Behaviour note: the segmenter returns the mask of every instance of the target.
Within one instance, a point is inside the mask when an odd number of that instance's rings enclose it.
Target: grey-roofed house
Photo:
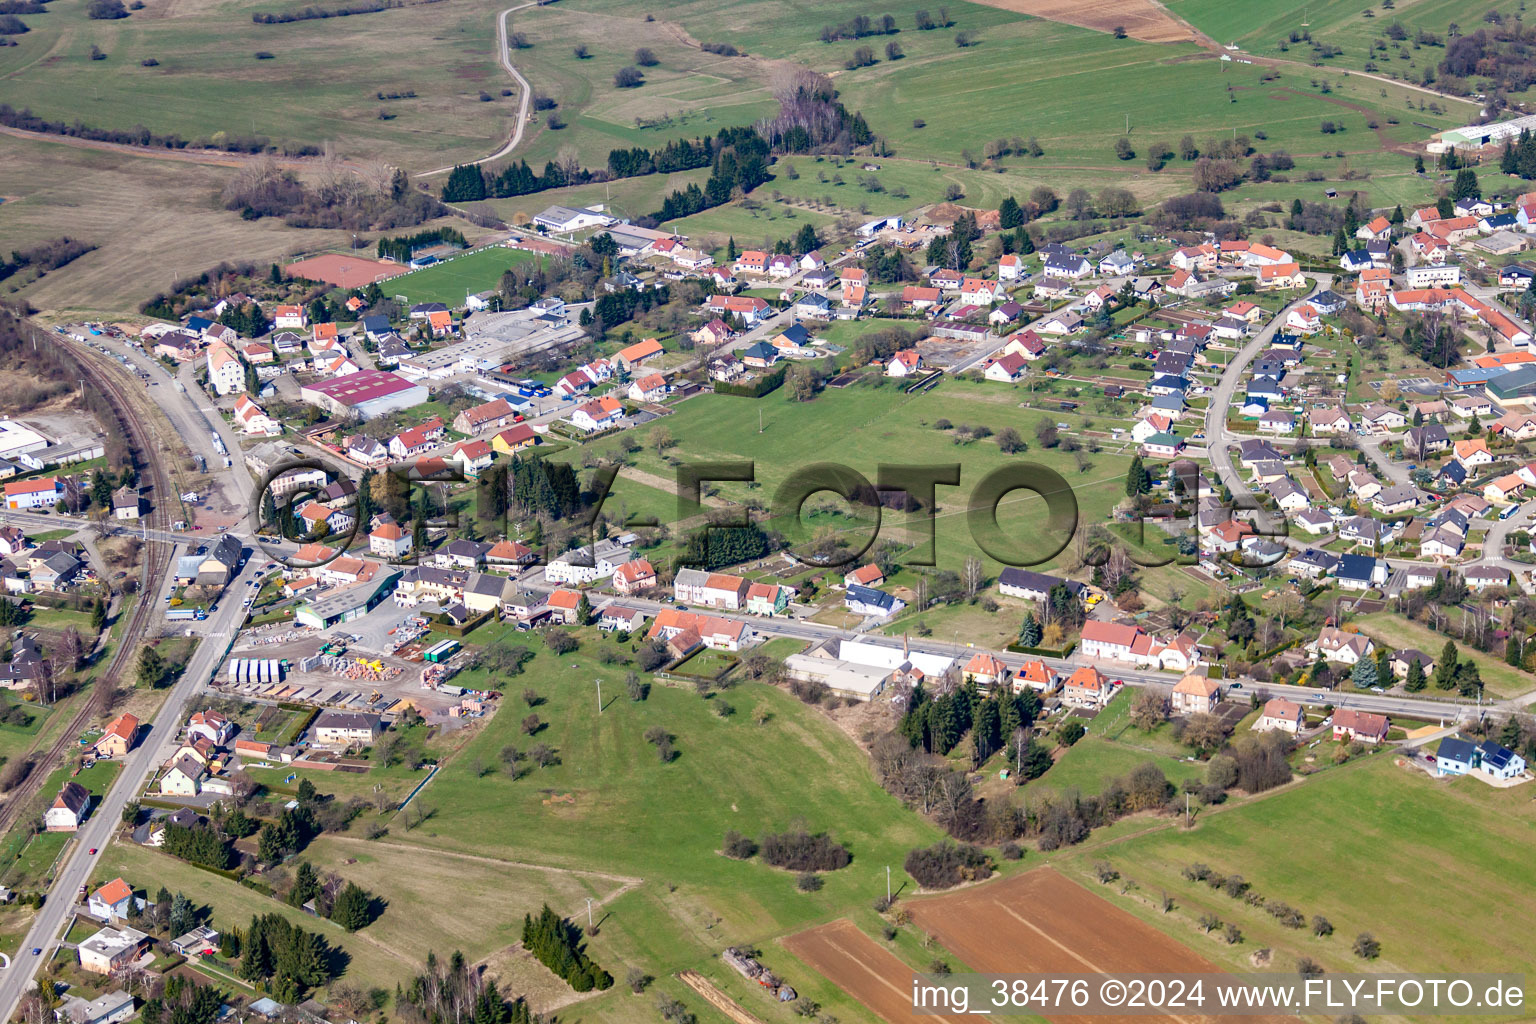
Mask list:
[[[42,589],[57,590],[67,585],[75,579],[84,567],[80,560],[64,552],[56,552],[32,569],[30,576],[34,585]]]
[[[906,605],[892,595],[882,591],[854,584],[848,586],[845,595],[845,605],[848,610],[865,615],[890,616],[901,610]]]
[[[1355,555],[1343,555],[1335,571],[1335,576],[1341,589],[1366,590],[1380,586],[1386,582],[1391,569],[1385,561],[1371,556]]]
[[[597,209],[553,205],[546,208],[532,219],[535,225],[557,233],[567,233],[591,227],[609,226],[616,223],[616,219]]]
[[[1436,772],[1440,775],[1462,775],[1471,772],[1478,762],[1478,754],[1477,747],[1469,741],[1452,735],[1441,740],[1435,753]]]
[[[1339,557],[1328,551],[1309,548],[1293,556],[1287,564],[1289,571],[1296,575],[1300,575],[1312,579],[1319,579],[1334,571],[1339,563]]]

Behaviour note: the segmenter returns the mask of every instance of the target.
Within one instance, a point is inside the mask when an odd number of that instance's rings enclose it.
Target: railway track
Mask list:
[[[105,693],[123,677],[131,675],[133,660],[154,616],[154,597],[168,569],[173,546],[149,540],[141,568],[138,597],[103,674],[94,683],[88,700],[79,708],[59,737],[34,765],[26,780],[7,796],[0,810],[0,832],[11,829],[31,804],[56,764],[60,764],[77,744],[77,736],[105,707]],[[153,502],[147,525],[156,530],[169,529],[168,505],[174,493],[152,433],[117,374],[71,347],[81,378],[109,398],[126,431],[128,447],[141,471],[141,488],[146,478],[152,490]],[[38,344],[71,345],[59,335],[30,327]]]

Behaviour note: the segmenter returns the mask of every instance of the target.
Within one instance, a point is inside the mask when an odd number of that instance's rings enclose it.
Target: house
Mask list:
[[[1474,565],[1466,568],[1462,573],[1463,579],[1469,588],[1476,592],[1493,587],[1502,587],[1509,584],[1509,570],[1500,566],[1488,565]]]
[[[1343,630],[1330,626],[1325,626],[1321,630],[1317,638],[1306,646],[1306,650],[1330,662],[1348,665],[1353,665],[1373,655],[1375,650],[1373,641],[1361,634]]]
[[[1033,331],[1027,328],[1009,336],[1000,354],[1016,354],[1027,360],[1032,361],[1041,357],[1045,351],[1045,342]]]
[[[1479,764],[1480,758],[1477,746],[1458,736],[1450,736],[1441,740],[1435,754],[1436,774],[1443,776],[1468,774]]]
[[[1409,428],[1406,439],[1406,447],[1420,458],[1450,448],[1449,436],[1444,426],[1437,423],[1428,423],[1422,426]],[[1536,436],[1536,417],[1532,417],[1532,436]],[[1495,423],[1494,430],[1499,428]]]
[[[1139,444],[1158,434],[1169,432],[1173,422],[1171,418],[1163,414],[1151,413],[1136,423],[1131,430],[1131,437],[1133,441]]]
[[[275,307],[273,319],[273,326],[278,329],[295,329],[302,330],[308,326],[308,320],[306,312],[302,305],[294,304],[281,304]]]
[[[507,426],[513,422],[515,412],[506,400],[500,398],[463,410],[453,420],[453,429],[459,433],[472,435],[487,429],[498,429]]]
[[[662,400],[666,395],[668,388],[666,380],[660,373],[652,373],[635,379],[631,384],[627,392],[627,397],[634,401],[654,403]]]
[[[732,266],[732,270],[737,273],[745,273],[762,274],[766,272],[769,256],[767,252],[756,250],[748,250],[740,253]]]
[[[1369,251],[1364,249],[1345,251],[1339,258],[1339,265],[1345,272],[1356,272],[1373,267],[1374,262]]]
[[[771,616],[785,611],[794,592],[793,588],[777,584],[753,583],[748,588],[745,609],[752,614]]]
[[[136,1012],[134,996],[120,988],[91,1000],[67,991],[54,1011],[54,1018],[61,1024],[118,1024],[133,1017]]]
[[[488,442],[479,439],[458,442],[453,446],[449,461],[457,463],[463,475],[473,478],[478,476],[481,471],[489,467],[494,459],[494,450]]]
[[[133,748],[140,723],[137,717],[128,713],[123,713],[111,721],[93,746],[97,757],[108,758],[122,758]]]
[[[327,709],[319,714],[310,728],[313,743],[317,746],[337,748],[359,747],[371,744],[383,730],[378,715],[364,712],[347,712]]]
[[[831,319],[832,314],[830,301],[825,295],[814,292],[806,292],[797,299],[793,308],[794,315],[801,318],[825,320]]]
[[[1367,240],[1380,239],[1389,237],[1391,232],[1391,223],[1386,217],[1378,215],[1368,222],[1359,226],[1354,234],[1357,239]]]
[[[1321,329],[1321,325],[1319,311],[1310,304],[1304,303],[1291,310],[1287,317],[1285,324],[1286,329],[1303,334],[1310,334],[1315,333]]]
[[[391,561],[398,560],[413,549],[413,536],[394,521],[381,524],[369,533],[369,549],[371,553],[379,555]]]
[[[1384,716],[1346,708],[1334,710],[1332,732],[1334,741],[1347,740],[1370,744],[1378,744],[1385,741],[1389,728],[1389,720]]]
[[[1367,590],[1384,585],[1390,574],[1390,567],[1384,560],[1370,556],[1347,554],[1341,557],[1339,564],[1335,570],[1335,578],[1341,590]]]
[[[1010,253],[1000,256],[998,274],[999,281],[1020,281],[1028,276],[1024,263],[1024,258],[1018,254]]]
[[[1349,416],[1340,407],[1326,407],[1309,411],[1308,416],[1309,427],[1314,435],[1344,434],[1351,432],[1352,426]]]
[[[1042,660],[1034,659],[1024,663],[1014,677],[1012,686],[1015,693],[1021,692],[1026,688],[1045,694],[1054,693],[1060,684],[1060,675]]]
[[[989,364],[983,372],[984,379],[1005,383],[1016,383],[1025,377],[1027,360],[1019,354],[1010,352],[998,358]]]
[[[1339,557],[1327,551],[1308,548],[1292,557],[1287,564],[1287,571],[1294,575],[1316,580],[1327,576],[1338,565]]]
[[[1145,635],[1138,626],[1099,620],[1087,620],[1082,627],[1080,637],[1080,650],[1084,656],[1092,658],[1103,658],[1122,661],[1134,661],[1133,650],[1139,638]]]
[[[1455,442],[1453,458],[1468,470],[1490,464],[1494,461],[1492,453],[1488,448],[1485,440],[1481,438],[1472,438]]]
[[[134,899],[133,890],[120,876],[107,883],[89,895],[87,902],[87,911],[98,919],[108,922],[127,919]]]
[[[206,952],[217,953],[220,935],[217,931],[207,926],[197,926],[170,942],[171,949],[179,955],[191,957]]]
[[[648,560],[641,558],[631,560],[617,567],[612,575],[614,588],[618,593],[627,595],[642,592],[655,586],[657,581],[656,571]]]
[[[622,349],[612,358],[624,371],[632,373],[637,366],[650,359],[656,358],[664,354],[664,350],[658,339],[650,338],[635,343]]]
[[[960,293],[961,300],[965,303],[979,306],[988,305],[994,301],[998,294],[997,287],[992,283],[980,278],[965,278],[962,283]]]
[[[1113,695],[1114,688],[1100,671],[1090,666],[1083,666],[1071,673],[1062,683],[1061,698],[1062,704],[1069,707],[1100,708],[1107,704]]]
[[[233,411],[233,420],[243,433],[260,437],[276,437],[284,431],[282,425],[267,415],[248,395],[242,394],[237,398]]]
[[[643,625],[648,616],[645,611],[615,602],[611,602],[603,607],[598,619],[599,629],[611,631],[637,632]]]
[[[1092,266],[1086,258],[1077,254],[1046,254],[1043,261],[1043,273],[1049,276],[1074,280],[1087,276],[1092,272]]]
[[[1149,436],[1142,444],[1142,448],[1145,454],[1157,458],[1174,458],[1182,452],[1185,446],[1184,439],[1173,433],[1160,433]]]
[[[1099,260],[1097,269],[1100,276],[1121,277],[1131,274],[1136,266],[1133,258],[1123,250],[1117,248]]]
[[[207,710],[196,712],[190,716],[186,730],[188,741],[203,738],[220,748],[226,746],[237,730],[236,724],[218,711]]]
[[[160,780],[159,790],[162,795],[188,798],[197,796],[201,791],[201,783],[206,774],[204,764],[190,754],[185,754],[177,758]]]
[[[1434,665],[1433,660],[1419,650],[1411,648],[1407,648],[1395,652],[1390,660],[1389,665],[1394,678],[1405,679],[1411,670],[1412,665],[1418,664],[1427,677],[1433,671]]]
[[[604,396],[595,401],[586,403],[578,407],[570,416],[570,421],[578,427],[590,433],[608,429],[618,426],[624,415],[623,407],[618,400],[609,396]]]
[[[663,608],[658,611],[647,635],[647,639],[671,641],[681,634],[691,634],[694,646],[705,646],[717,650],[737,651],[751,638],[751,633],[744,624],[728,619],[669,608]]]
[[[85,818],[91,799],[90,792],[78,783],[71,780],[64,783],[54,800],[44,813],[45,830],[53,832],[72,832],[77,830]]]
[[[1380,489],[1371,500],[1374,509],[1384,515],[1396,515],[1416,507],[1419,502],[1418,492],[1411,486],[1394,484]]]
[[[1492,502],[1509,502],[1517,500],[1526,487],[1526,482],[1519,474],[1511,473],[1499,477],[1485,486],[1482,493],[1484,498]]]
[[[1279,263],[1259,266],[1256,287],[1260,290],[1295,289],[1305,287],[1307,282],[1296,262]]]
[[[895,614],[905,607],[905,603],[885,592],[862,586],[854,585],[848,587],[845,593],[845,608],[857,614],[887,617]]]
[[[725,295],[717,294],[710,297],[706,304],[709,311],[717,316],[740,316],[749,327],[755,325],[772,314],[772,309],[766,301],[758,297]]]
[[[121,928],[105,927],[78,944],[77,951],[82,969],[89,972],[104,975],[110,975],[121,970],[138,961],[145,951],[150,941],[147,933],[126,926]]]
[[[993,309],[987,318],[989,324],[1001,327],[1016,322],[1023,314],[1023,308],[1019,303],[1012,301],[1007,301]]]
[[[914,349],[903,349],[895,352],[886,365],[885,375],[892,377],[906,377],[914,374],[922,368],[922,356]]]
[[[997,658],[988,652],[978,652],[971,657],[962,670],[962,678],[967,682],[974,682],[980,689],[989,690],[995,686],[1001,686],[1006,683],[1010,674],[1009,669]]]
[[[1525,759],[1507,748],[1490,740],[1485,740],[1477,746],[1479,769],[1485,774],[1497,779],[1511,779],[1519,777],[1525,773],[1527,766]]]
[[[63,492],[63,485],[57,477],[47,477],[7,483],[3,486],[6,509],[22,511],[39,508],[52,508],[58,501]]]
[[[1172,690],[1171,699],[1172,708],[1176,713],[1187,714],[1206,714],[1214,712],[1221,699],[1222,690],[1219,682],[1204,675],[1190,673],[1182,677]]]
[[[845,586],[861,586],[869,588],[876,588],[885,582],[884,572],[875,563],[869,563],[844,575],[843,582]]]
[[[1269,409],[1259,417],[1258,427],[1261,432],[1276,434],[1291,434],[1296,428],[1296,420],[1294,414],[1285,410]]]
[[[1181,248],[1175,251],[1170,258],[1170,265],[1179,270],[1187,271],[1202,270],[1213,270],[1217,267],[1218,250],[1207,242],[1206,244]]]
[[[493,451],[507,455],[515,454],[526,448],[537,446],[540,442],[539,435],[526,423],[514,425],[493,435],[490,443]]]
[[[1300,704],[1281,698],[1273,698],[1264,705],[1259,718],[1255,722],[1252,728],[1256,731],[1281,731],[1294,735],[1299,733],[1304,724],[1305,717]]]
[[[742,350],[739,354],[739,358],[745,366],[757,369],[765,369],[774,365],[780,358],[780,353],[775,347],[766,341],[760,341]]]

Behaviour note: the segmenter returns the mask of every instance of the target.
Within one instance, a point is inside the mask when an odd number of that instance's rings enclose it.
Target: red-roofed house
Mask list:
[[[633,559],[617,567],[613,575],[613,584],[616,591],[626,595],[637,593],[655,587],[657,580],[657,575],[651,563],[645,559]]]
[[[914,349],[904,349],[896,351],[887,364],[886,375],[893,377],[906,377],[918,371],[922,366],[922,356]]]
[[[618,425],[623,416],[623,405],[616,399],[610,396],[604,396],[595,401],[586,403],[576,409],[571,415],[570,420],[573,424],[590,433],[611,428]]]
[[[657,402],[663,399],[667,392],[667,384],[665,379],[660,373],[653,373],[634,379],[629,388],[627,394],[631,400],[645,402]]]
[[[1064,682],[1062,690],[1062,703],[1067,706],[1093,708],[1099,708],[1107,704],[1113,694],[1114,689],[1102,673],[1090,666],[1083,666],[1074,671]]]
[[[1006,383],[1014,383],[1022,379],[1025,373],[1026,361],[1025,357],[1015,352],[1008,352],[992,362],[984,371],[984,377],[989,380]]]
[[[856,585],[874,588],[881,585],[885,579],[883,572],[876,563],[869,563],[855,570],[846,573],[844,577],[844,584],[849,586]]]

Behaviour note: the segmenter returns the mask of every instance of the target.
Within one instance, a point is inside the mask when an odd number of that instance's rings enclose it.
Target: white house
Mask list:
[[[227,345],[221,342],[216,342],[209,347],[206,353],[206,361],[210,384],[219,396],[246,392],[245,368],[238,355]]]

